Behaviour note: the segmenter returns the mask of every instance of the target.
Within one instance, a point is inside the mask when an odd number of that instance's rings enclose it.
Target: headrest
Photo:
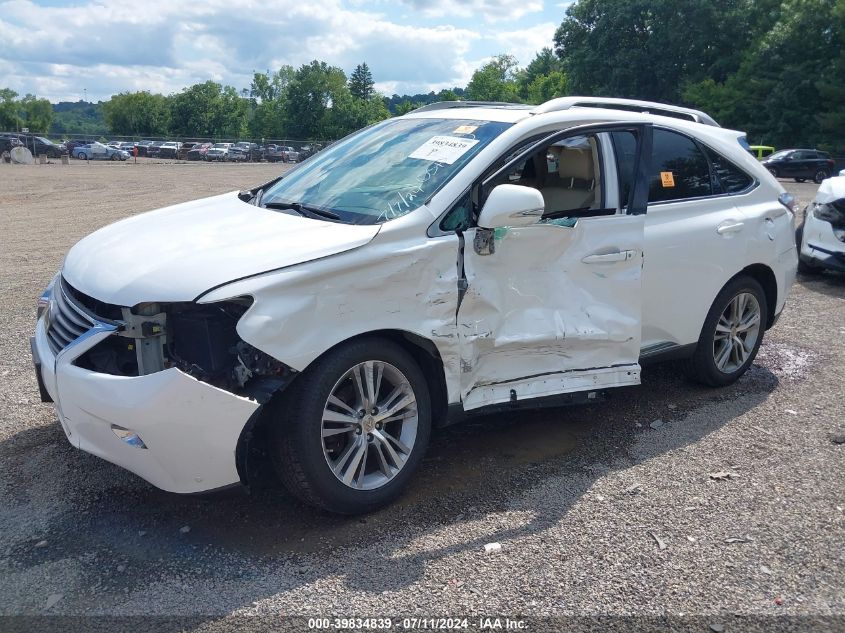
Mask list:
[[[559,175],[562,179],[571,179],[573,178],[591,181],[595,179],[595,173],[593,165],[593,158],[591,149],[584,149],[565,147],[555,147],[552,148],[559,157],[558,169]]]

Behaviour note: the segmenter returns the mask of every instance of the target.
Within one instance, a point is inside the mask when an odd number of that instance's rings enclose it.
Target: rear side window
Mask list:
[[[703,197],[713,194],[711,183],[710,172],[708,160],[696,143],[689,138],[668,130],[654,129],[651,171],[649,182],[649,202],[656,202]]]
[[[748,175],[731,162],[711,149],[706,150],[711,163],[713,175],[713,185],[714,193],[719,194],[735,194],[746,190],[753,184],[754,180]]]

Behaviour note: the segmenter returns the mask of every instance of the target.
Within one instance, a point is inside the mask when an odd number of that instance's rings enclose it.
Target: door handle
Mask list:
[[[742,222],[727,221],[722,223],[717,226],[716,231],[719,235],[731,234],[740,232],[744,228],[744,223]]]
[[[596,254],[585,256],[581,261],[586,264],[605,263],[623,261],[634,258],[636,251],[632,250],[625,250],[604,254]]]

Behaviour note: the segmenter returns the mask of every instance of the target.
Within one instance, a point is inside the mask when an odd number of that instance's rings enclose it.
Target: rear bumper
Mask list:
[[[158,488],[175,493],[193,493],[211,490],[241,482],[236,465],[236,449],[240,433],[260,404],[199,381],[175,368],[140,377],[121,377],[89,371],[73,365],[75,359],[114,332],[94,329],[74,341],[56,355],[50,349],[43,318],[38,321],[32,347],[42,393],[54,401],[57,416],[68,439],[74,446],[133,472]],[[113,424],[132,431],[140,437],[146,448],[131,445],[123,441],[112,429]]]

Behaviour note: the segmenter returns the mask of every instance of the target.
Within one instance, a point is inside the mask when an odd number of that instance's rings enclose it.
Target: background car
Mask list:
[[[228,160],[228,154],[229,148],[234,144],[230,143],[216,143],[206,150],[206,160],[213,161],[224,161]]]
[[[142,140],[136,143],[136,145],[138,148],[138,156],[148,156],[148,148],[155,142],[151,140]]]
[[[166,141],[153,141],[147,146],[146,151],[146,155],[149,157],[158,157],[162,146],[164,145]]]
[[[261,160],[263,155],[263,149],[257,143],[243,142],[238,142],[229,148],[228,156],[228,160],[233,161],[251,161],[256,162]]]
[[[205,160],[208,149],[213,146],[211,142],[203,142],[201,143],[197,143],[191,146],[185,153],[185,159],[190,161],[201,160]]]
[[[809,179],[819,184],[831,175],[835,162],[827,153],[813,149],[789,149],[776,152],[763,160],[762,164],[777,178],[794,178],[796,182],[804,182]]]
[[[82,160],[120,160],[125,161],[130,157],[129,153],[123,150],[107,146],[100,143],[94,143],[78,147],[74,149],[73,157]]]
[[[50,158],[58,158],[67,151],[64,146],[55,143],[46,138],[29,134],[19,134],[15,135],[24,147],[30,150],[34,156],[45,154]]]
[[[0,153],[11,151],[12,148],[22,145],[22,143],[16,136],[8,135],[0,135]]]
[[[66,150],[70,155],[74,155],[73,150],[78,147],[91,144],[97,142],[93,139],[72,139],[65,142],[65,146]]]
[[[165,142],[159,147],[158,152],[158,157],[163,158],[177,158],[178,153],[182,146],[182,142],[174,142]]]
[[[291,146],[285,146],[272,144],[267,146],[264,154],[268,162],[296,162],[300,160],[300,153]]]
[[[773,146],[755,145],[749,146],[749,150],[758,160],[762,160],[775,152],[776,150]]]
[[[841,176],[827,179],[821,184],[813,201],[805,210],[805,221],[796,233],[796,240],[799,250],[799,270],[806,274],[816,273],[824,269],[836,270],[845,273],[845,177]]]

